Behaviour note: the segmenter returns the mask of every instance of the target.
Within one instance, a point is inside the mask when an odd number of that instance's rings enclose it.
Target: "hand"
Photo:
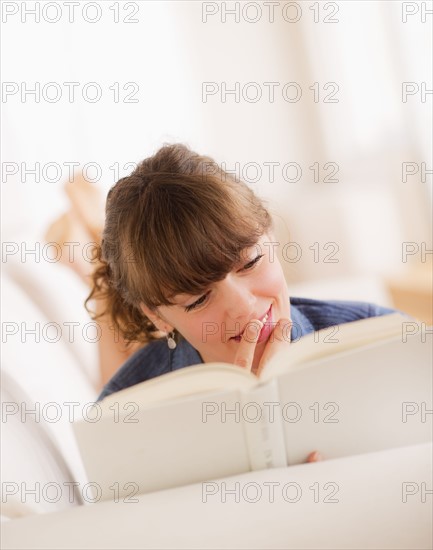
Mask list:
[[[252,320],[247,326],[244,332],[235,357],[234,364],[243,368],[252,369],[253,358],[258,337],[263,324],[258,320]],[[270,357],[276,353],[281,351],[286,346],[290,344],[290,333],[292,322],[289,318],[284,318],[279,320],[274,329],[267,344],[259,364],[257,375]],[[313,451],[307,456],[306,463],[322,461],[324,457],[317,451]]]
[[[256,345],[260,332],[263,326],[262,322],[258,320],[252,320],[246,326],[241,338],[235,358],[233,362],[236,365],[249,371],[251,371],[253,362]]]
[[[278,321],[273,330],[266,345],[255,374],[259,376],[265,365],[277,354],[283,354],[284,357],[290,353],[288,349],[291,343],[291,334],[292,322],[289,317],[285,318],[283,317]]]
[[[258,376],[266,363],[276,354],[284,351],[284,349],[290,345],[291,330],[292,322],[289,318],[283,318],[278,321],[273,330],[265,347],[259,363],[258,367],[252,372]],[[256,345],[263,324],[258,320],[252,320],[246,327],[243,334],[233,363],[236,365],[251,371],[253,366],[253,362]]]
[[[317,451],[313,451],[315,452],[310,453],[307,458],[306,463],[322,461],[323,459],[322,455]]]

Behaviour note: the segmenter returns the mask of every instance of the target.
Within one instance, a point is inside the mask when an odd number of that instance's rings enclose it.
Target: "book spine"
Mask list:
[[[285,442],[277,381],[274,379],[264,384],[259,385],[245,393],[241,393],[242,407],[242,418],[250,463],[251,471],[270,468],[285,467],[287,464]]]

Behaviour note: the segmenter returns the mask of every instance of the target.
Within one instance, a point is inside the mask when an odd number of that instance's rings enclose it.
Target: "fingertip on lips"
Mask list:
[[[248,339],[250,342],[249,335],[252,330],[253,332],[253,341],[256,337],[258,338],[263,327],[264,327],[264,323],[258,319],[252,319],[247,325],[241,334],[230,338],[230,340],[234,340],[238,342],[244,339]]]

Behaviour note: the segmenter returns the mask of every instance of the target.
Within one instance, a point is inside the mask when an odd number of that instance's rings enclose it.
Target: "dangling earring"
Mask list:
[[[177,345],[175,340],[174,338],[175,334],[174,331],[173,331],[166,335],[168,348],[172,350],[174,350],[175,349]]]

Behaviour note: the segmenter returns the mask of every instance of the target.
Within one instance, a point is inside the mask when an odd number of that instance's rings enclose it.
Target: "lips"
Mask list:
[[[258,318],[262,323],[263,325],[258,341],[258,342],[262,341],[262,333],[265,332],[265,327],[267,327],[266,323],[270,321],[271,317],[272,305],[271,305],[268,310],[262,317]],[[246,325],[243,330],[237,335],[233,337],[229,338],[232,339],[238,342],[241,340],[243,332],[245,331],[246,327]]]

